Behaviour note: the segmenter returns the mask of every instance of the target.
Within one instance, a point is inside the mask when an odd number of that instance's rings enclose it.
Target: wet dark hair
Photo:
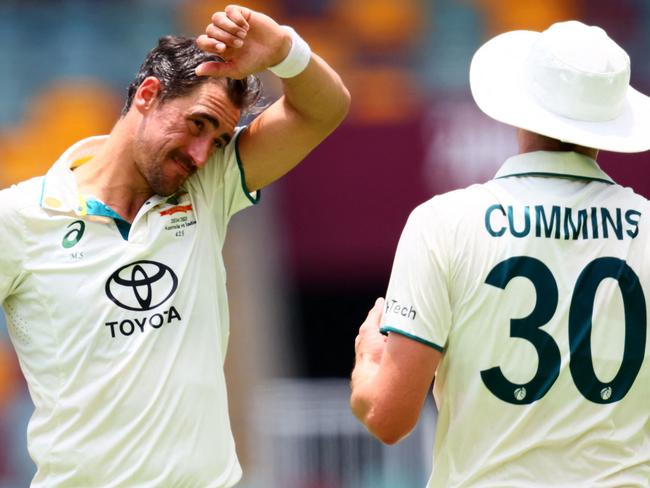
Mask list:
[[[215,79],[208,76],[197,76],[194,69],[205,61],[224,61],[219,56],[202,51],[197,45],[195,38],[176,36],[165,36],[160,38],[157,46],[148,53],[135,78],[128,87],[127,99],[121,113],[122,117],[128,112],[132,104],[135,93],[145,78],[152,76],[157,78],[161,84],[160,101],[181,97],[191,92],[196,87]],[[255,108],[261,98],[261,84],[259,78],[253,74],[241,80],[225,78],[227,94],[231,102],[244,114],[255,113]]]

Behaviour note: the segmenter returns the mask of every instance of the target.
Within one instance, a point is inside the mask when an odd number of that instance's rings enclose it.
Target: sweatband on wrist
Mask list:
[[[305,70],[311,58],[311,50],[307,42],[298,35],[293,28],[286,26],[280,26],[284,29],[289,32],[292,42],[289,52],[283,61],[267,69],[280,78],[291,78],[296,76]]]

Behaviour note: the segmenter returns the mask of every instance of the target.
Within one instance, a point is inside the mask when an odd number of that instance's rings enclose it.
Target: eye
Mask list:
[[[198,119],[192,119],[191,122],[192,124],[199,132],[203,130],[204,126],[204,122]]]
[[[216,149],[221,149],[223,146],[224,148],[224,142],[220,137],[219,139],[215,139],[213,144]]]

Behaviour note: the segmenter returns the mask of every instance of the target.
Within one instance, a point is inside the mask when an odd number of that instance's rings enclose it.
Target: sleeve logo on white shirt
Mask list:
[[[406,317],[412,320],[415,320],[417,313],[413,306],[409,305],[404,305],[399,303],[394,299],[386,302],[386,314],[390,313]]]

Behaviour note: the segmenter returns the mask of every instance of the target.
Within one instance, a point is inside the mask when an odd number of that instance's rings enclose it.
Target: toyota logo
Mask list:
[[[106,294],[115,304],[124,309],[134,311],[145,311],[153,309],[164,303],[174,294],[178,285],[178,279],[172,269],[165,265],[154,261],[142,260],[123,266],[113,273],[106,283]]]

